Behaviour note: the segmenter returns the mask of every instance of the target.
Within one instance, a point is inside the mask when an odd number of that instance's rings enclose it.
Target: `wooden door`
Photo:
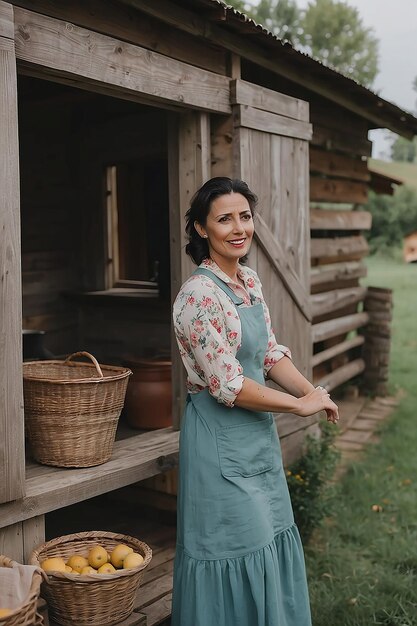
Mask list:
[[[250,253],[249,266],[256,270],[260,277],[278,342],[290,347],[296,367],[310,379],[312,350],[311,337],[311,319],[309,297],[310,287],[309,160],[309,140],[312,134],[307,103],[237,79],[232,85],[233,121],[233,175],[246,181],[251,189],[258,195],[259,201],[255,218],[255,240]],[[282,439],[303,429],[312,422],[286,415],[278,418],[278,427]],[[289,444],[287,460],[293,458],[303,438],[302,434],[283,443],[283,447]]]

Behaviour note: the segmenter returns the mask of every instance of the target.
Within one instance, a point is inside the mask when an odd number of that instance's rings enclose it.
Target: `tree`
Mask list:
[[[255,20],[263,25],[280,38],[285,39],[294,44],[298,43],[300,34],[302,30],[300,22],[301,14],[295,0],[260,0],[257,6],[252,10]]]
[[[366,234],[369,241],[371,252],[381,251],[401,245],[404,236],[414,230],[417,230],[417,194],[415,190],[406,186],[399,186],[392,197],[391,196],[370,192],[368,202],[365,208],[372,213],[372,229]]]
[[[250,9],[242,0],[227,0],[235,7],[246,5],[248,15],[269,29],[281,38],[290,40],[294,46],[299,47],[327,65],[367,86],[372,85],[378,70],[378,42],[371,29],[365,27],[357,9],[339,0],[311,0],[306,11],[301,11],[294,0],[257,0],[257,4]]]
[[[375,79],[378,69],[378,41],[373,34],[372,29],[366,28],[363,24],[358,9],[338,0],[313,0],[309,4],[302,21],[303,33],[301,41],[313,56],[332,66],[342,73],[366,86],[370,86]]]

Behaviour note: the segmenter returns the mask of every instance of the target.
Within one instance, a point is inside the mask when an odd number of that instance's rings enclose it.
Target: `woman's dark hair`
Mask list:
[[[189,242],[186,246],[186,252],[192,259],[197,266],[205,259],[210,257],[209,252],[208,241],[200,236],[195,228],[194,223],[197,222],[203,226],[205,226],[212,202],[220,196],[232,193],[238,193],[245,197],[248,202],[252,216],[258,200],[256,195],[250,190],[246,182],[238,179],[231,179],[227,177],[214,177],[203,184],[201,188],[195,193],[191,201],[190,207],[186,214],[186,232]],[[240,258],[241,263],[245,263],[247,256]]]

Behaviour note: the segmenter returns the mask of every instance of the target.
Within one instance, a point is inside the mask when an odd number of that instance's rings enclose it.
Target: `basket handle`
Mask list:
[[[73,365],[70,361],[73,357],[82,356],[84,356],[90,359],[93,363],[100,378],[104,378],[104,376],[101,369],[99,364],[95,357],[89,353],[85,351],[79,351],[81,352],[76,352],[72,354],[67,357],[64,363],[69,365]]]

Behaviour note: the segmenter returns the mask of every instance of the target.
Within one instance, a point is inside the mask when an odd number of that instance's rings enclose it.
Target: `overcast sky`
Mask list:
[[[411,112],[416,110],[417,95],[412,88],[412,83],[417,74],[417,0],[347,0],[347,4],[357,7],[365,26],[373,29],[376,36],[379,40],[379,72],[372,89],[378,92],[380,96]],[[389,145],[391,140],[383,140],[387,132],[379,131],[374,131],[371,138],[374,142],[374,156],[383,157],[389,155]],[[306,8],[309,0],[296,0],[299,8]],[[250,3],[255,4],[255,0]]]

